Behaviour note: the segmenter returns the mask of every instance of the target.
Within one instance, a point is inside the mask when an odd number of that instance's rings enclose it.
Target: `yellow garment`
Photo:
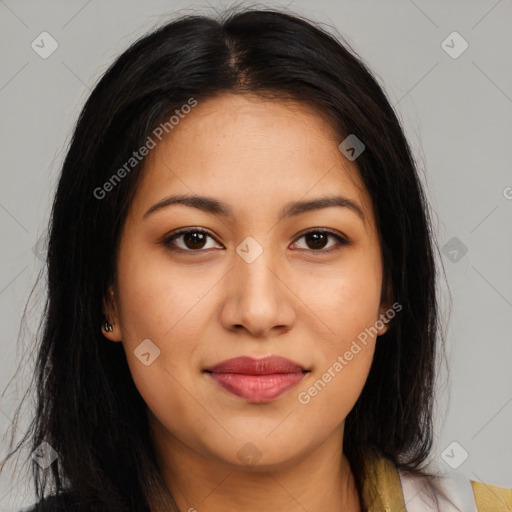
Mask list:
[[[392,462],[385,458],[380,458],[375,460],[369,466],[367,474],[363,484],[363,499],[368,505],[368,512],[404,512],[406,511],[399,474],[396,468]]]
[[[368,512],[406,512],[400,477],[397,468],[388,458],[378,458],[369,465],[367,476],[363,484],[363,498],[368,505]],[[507,489],[470,480],[474,494],[478,512],[512,512],[512,489]]]
[[[471,483],[479,512],[512,512],[512,489],[503,488],[475,481],[471,481]]]

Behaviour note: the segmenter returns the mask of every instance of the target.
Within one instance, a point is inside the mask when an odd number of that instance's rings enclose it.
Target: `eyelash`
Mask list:
[[[195,228],[191,228],[183,229],[171,235],[166,237],[162,240],[162,244],[171,251],[181,253],[199,253],[208,251],[209,249],[188,250],[179,248],[173,247],[172,242],[182,236],[191,233],[198,233],[203,234],[213,239],[218,243],[212,235],[206,230],[199,228]],[[311,249],[299,249],[302,250],[306,250],[314,253],[327,254],[340,249],[341,247],[350,245],[350,242],[342,236],[330,230],[314,228],[300,234],[300,236],[295,240],[297,241],[309,234],[316,233],[324,234],[332,237],[336,239],[338,244],[328,249],[321,249],[317,250]]]

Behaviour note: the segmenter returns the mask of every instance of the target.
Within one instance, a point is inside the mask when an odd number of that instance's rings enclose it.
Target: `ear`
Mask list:
[[[391,307],[386,304],[387,305],[382,305],[379,310],[379,317],[376,323],[377,323],[378,332],[378,336],[380,336],[384,334],[388,331],[389,327],[389,323],[391,320],[386,314],[387,310],[388,312],[390,308]]]
[[[106,293],[103,297],[102,302],[102,309],[104,317],[101,327],[102,334],[111,341],[118,342],[122,340],[122,334],[119,320],[117,303],[114,291],[111,286],[109,286]],[[112,331],[107,331],[105,328],[105,323],[107,320],[112,327]]]
[[[381,298],[381,305],[379,310],[378,325],[378,336],[385,334],[389,329],[389,324],[394,316],[389,317],[389,312],[390,310],[394,312],[393,308],[391,306],[392,302],[392,287],[385,281],[382,291]]]

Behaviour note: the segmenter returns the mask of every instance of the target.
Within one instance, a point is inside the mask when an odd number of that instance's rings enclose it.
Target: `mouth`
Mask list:
[[[243,399],[256,403],[268,402],[276,399],[297,385],[310,371],[300,364],[285,358],[277,356],[271,356],[258,359],[245,356],[227,360],[207,369],[203,370],[216,384],[229,393]]]

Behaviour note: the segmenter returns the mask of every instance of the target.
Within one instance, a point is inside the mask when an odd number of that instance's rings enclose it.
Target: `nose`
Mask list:
[[[290,279],[289,275],[283,270],[284,264],[278,262],[269,250],[264,250],[256,260],[249,263],[235,253],[232,271],[226,276],[224,301],[221,312],[221,322],[225,328],[232,331],[245,330],[254,337],[265,338],[271,336],[273,331],[284,333],[291,329],[295,318],[295,312],[293,302],[295,295],[286,281]]]

